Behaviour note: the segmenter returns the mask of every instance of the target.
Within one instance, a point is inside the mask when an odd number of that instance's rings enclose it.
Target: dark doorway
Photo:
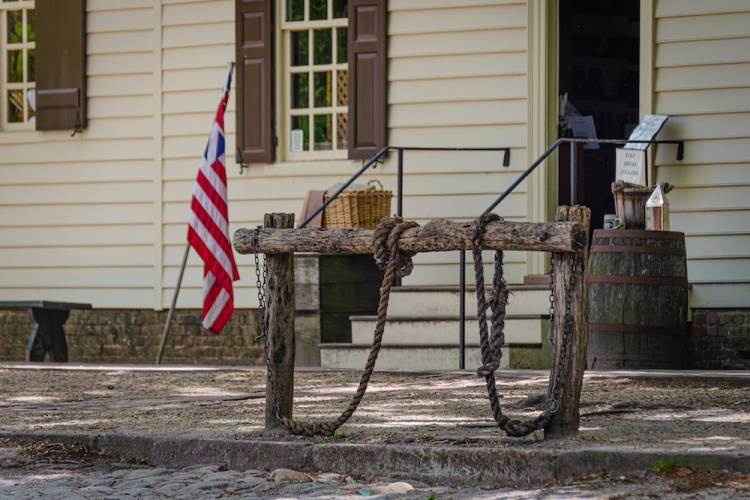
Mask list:
[[[627,137],[638,122],[639,110],[639,2],[634,0],[559,0],[559,87],[561,96],[567,94],[567,106],[561,116],[559,135],[564,136],[581,136],[581,130],[592,121],[598,138],[622,139]],[[614,213],[614,205],[610,189],[615,173],[615,148],[609,144],[596,147],[579,145],[577,149],[577,199],[572,202],[588,205],[592,211],[592,228],[601,228],[604,214]],[[566,145],[559,156],[559,177],[558,192],[560,204],[570,204],[570,152]],[[565,120],[561,117],[575,115],[588,118]],[[576,121],[577,133],[573,133],[568,122]]]

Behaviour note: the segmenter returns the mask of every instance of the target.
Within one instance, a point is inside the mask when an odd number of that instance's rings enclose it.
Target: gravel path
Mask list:
[[[51,443],[17,444],[7,440],[0,440],[0,498],[17,499],[58,498],[147,498],[326,498],[333,499],[364,498],[464,499],[517,498],[683,498],[730,499],[750,496],[750,481],[747,476],[717,472],[696,472],[681,468],[665,470],[660,473],[648,472],[636,477],[587,477],[561,484],[556,484],[537,489],[500,489],[460,488],[414,481],[397,481],[386,478],[351,478],[332,473],[307,474],[283,469],[270,472],[253,470],[243,471],[226,470],[219,466],[199,466],[180,469],[167,469],[138,464],[116,463],[106,457],[90,454],[84,447]]]
[[[360,409],[335,438],[318,439],[360,443],[403,443],[506,446],[510,444],[534,447],[620,446],[627,448],[675,450],[750,450],[750,386],[747,378],[733,382],[696,377],[672,380],[622,376],[585,378],[582,399],[581,435],[573,438],[542,443],[529,439],[522,441],[506,438],[492,424],[483,382],[471,373],[376,373]],[[112,368],[99,371],[27,370],[0,367],[0,429],[11,432],[111,432],[137,434],[240,438],[261,436],[264,399],[264,375],[257,371],[219,371],[147,372]],[[309,372],[296,374],[295,417],[333,418],[347,403],[357,384],[358,372]],[[546,392],[546,375],[517,372],[497,376],[505,410],[516,417],[533,416],[541,407],[535,396]]]

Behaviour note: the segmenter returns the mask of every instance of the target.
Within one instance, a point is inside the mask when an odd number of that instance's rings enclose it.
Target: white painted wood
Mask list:
[[[423,347],[415,349],[400,349],[384,347],[379,354],[376,370],[435,370],[458,369],[459,363],[459,352],[457,347],[449,348]],[[326,348],[325,344],[321,344],[321,367],[332,369],[350,369],[361,370],[367,359],[370,350],[368,346],[345,349]],[[480,348],[466,348],[466,367],[472,367],[482,366]],[[508,350],[504,348],[501,363],[501,368],[507,368],[509,357]]]
[[[663,18],[657,20],[657,34],[656,39],[658,43],[693,40],[708,40],[722,38],[738,38],[750,36],[750,16],[750,5],[746,12],[742,12],[726,14],[692,16],[688,17]]]
[[[391,318],[386,323],[386,333],[383,340],[383,346],[398,344],[420,344],[424,345],[448,343],[458,343],[459,323],[457,316],[447,317],[440,319],[423,316],[417,316],[406,318],[390,314]],[[524,343],[541,343],[548,332],[548,322],[542,318],[526,319],[505,318],[505,342]],[[352,344],[365,344],[372,342],[372,337],[376,322],[376,317],[362,317],[354,316],[351,321],[352,329]],[[466,343],[479,344],[479,328],[477,319],[466,321]]]
[[[750,38],[738,38],[734,39],[722,39],[691,42],[676,42],[658,45],[656,49],[656,67],[698,65],[715,65],[727,63],[737,63],[750,61]]]
[[[392,17],[389,26],[389,35],[395,35],[438,32],[445,33],[455,31],[459,32],[516,28],[524,28],[527,24],[526,14],[527,10],[525,4],[515,5],[481,6],[442,9],[436,8],[425,11],[403,11]]]
[[[657,1],[656,17],[660,18],[665,17],[677,17],[707,14],[730,13],[745,12],[750,11],[750,6],[746,0],[714,0],[707,2],[704,0],[661,0]]]
[[[389,306],[389,315],[398,316],[459,315],[459,294],[458,289],[449,290],[443,289],[435,291],[423,289],[415,290],[409,287],[397,287],[392,290],[391,299]],[[548,314],[549,306],[549,290],[518,290],[511,293],[506,313],[511,315]],[[474,290],[466,291],[465,297],[468,315],[476,315],[476,298]]]

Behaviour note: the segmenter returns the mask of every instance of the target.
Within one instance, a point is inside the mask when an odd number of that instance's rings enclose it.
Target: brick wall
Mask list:
[[[693,320],[688,341],[688,368],[699,369],[750,369],[750,308],[746,309],[693,309]]]
[[[70,317],[65,326],[70,362],[119,363],[153,363],[157,353],[162,329],[167,315],[167,311],[105,309],[97,309],[88,311],[72,311]],[[236,310],[221,335],[214,335],[200,327],[200,310],[177,310],[172,324],[163,359],[164,364],[251,365],[262,365],[263,346],[254,342],[257,331],[256,310]],[[29,317],[27,310],[0,310],[0,360],[19,361],[25,358],[25,345],[34,323]]]

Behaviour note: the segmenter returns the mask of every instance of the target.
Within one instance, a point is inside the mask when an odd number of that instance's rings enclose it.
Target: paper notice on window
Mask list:
[[[644,141],[653,140],[658,134],[666,122],[669,116],[664,115],[645,115],[641,122],[633,131],[629,137],[629,140],[637,140]],[[649,147],[650,143],[629,143],[624,146],[625,149],[636,150],[642,150],[644,151]]]
[[[303,136],[303,129],[293,129],[291,132],[291,149],[290,147],[292,153],[298,153],[303,151],[303,143],[304,145]]]
[[[621,180],[630,183],[641,185],[645,185],[646,151],[618,148],[616,151],[616,180]]]
[[[566,116],[565,119],[570,126],[573,134],[573,137],[578,138],[597,139],[597,135],[593,116]],[[583,149],[598,149],[599,145],[596,143],[586,143]]]

